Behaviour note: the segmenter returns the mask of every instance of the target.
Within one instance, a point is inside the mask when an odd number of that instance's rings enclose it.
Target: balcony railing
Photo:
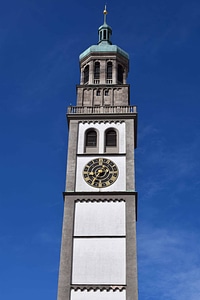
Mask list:
[[[127,114],[136,113],[136,106],[97,106],[89,107],[73,106],[69,106],[67,110],[67,113],[70,114]]]
[[[108,84],[112,84],[112,79],[107,79],[106,82]]]
[[[100,79],[94,79],[94,84],[100,84]]]

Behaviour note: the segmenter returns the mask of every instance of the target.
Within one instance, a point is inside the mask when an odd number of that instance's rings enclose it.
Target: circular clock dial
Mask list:
[[[118,176],[118,169],[115,163],[110,160],[111,159],[101,158],[97,158],[88,162],[83,171],[83,176],[86,183],[94,187],[99,188],[104,188],[109,186],[115,182]]]

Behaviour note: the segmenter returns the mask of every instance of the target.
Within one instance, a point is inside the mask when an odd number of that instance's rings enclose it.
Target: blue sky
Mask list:
[[[67,126],[65,118],[66,106],[76,103],[76,91],[75,86],[79,81],[79,70],[78,57],[89,45],[97,43],[97,30],[103,21],[104,2],[87,0],[64,1],[46,0],[6,0],[0,4],[0,120],[1,145],[0,150],[0,276],[0,298],[7,300],[16,299],[25,300],[56,299],[63,206],[62,195],[64,188],[67,141]],[[198,0],[138,1],[113,1],[107,0],[108,23],[113,29],[112,41],[130,54],[130,71],[128,81],[131,85],[131,105],[137,105],[139,114],[138,131],[138,147],[136,153],[136,181],[139,198],[137,231],[138,251],[139,300],[200,300],[200,220],[199,216],[200,204],[200,83],[200,4]]]

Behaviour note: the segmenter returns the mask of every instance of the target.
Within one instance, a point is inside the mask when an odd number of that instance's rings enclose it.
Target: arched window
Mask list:
[[[107,65],[107,79],[112,79],[112,62],[108,62]]]
[[[94,79],[99,79],[100,77],[100,63],[99,62],[95,62],[94,67]]]
[[[118,65],[118,83],[124,84],[123,83],[123,71],[124,71],[122,66],[119,64]]]
[[[87,65],[84,70],[84,84],[88,83],[89,79],[89,65]]]
[[[91,129],[92,130],[88,130],[86,133],[86,147],[96,147],[97,145],[97,132],[95,130]]]
[[[103,30],[103,39],[106,40],[106,30]]]
[[[106,147],[116,147],[117,145],[117,135],[115,130],[114,129],[110,129],[106,131],[106,139],[105,141]]]

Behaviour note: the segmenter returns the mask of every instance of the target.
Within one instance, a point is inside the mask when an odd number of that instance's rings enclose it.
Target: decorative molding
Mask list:
[[[102,199],[94,199],[88,198],[90,199],[76,199],[75,202],[76,203],[80,202],[81,203],[87,202],[85,203],[92,202],[127,202],[123,199],[115,199],[117,198],[113,199],[114,198],[109,199],[105,198],[105,199],[100,198]]]
[[[117,285],[101,286],[85,286],[73,285],[72,287],[71,285],[71,290],[74,290],[75,292],[79,291],[83,292],[84,291],[90,292],[91,291],[97,292],[95,291],[105,291],[109,292],[112,291],[116,292],[117,291],[121,292],[125,290],[126,290],[126,286],[122,285]]]
[[[94,124],[121,124],[126,122],[123,120],[119,120],[121,121],[117,120],[116,121],[114,120],[89,120],[91,121],[83,120],[85,121],[81,121],[78,123],[87,124],[91,124],[89,125]]]

